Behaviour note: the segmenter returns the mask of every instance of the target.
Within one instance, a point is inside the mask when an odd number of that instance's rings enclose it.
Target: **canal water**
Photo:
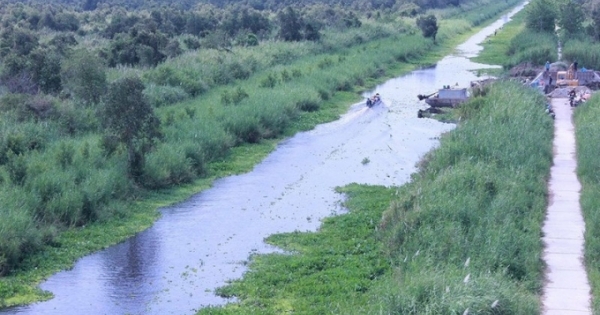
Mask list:
[[[40,285],[42,289],[52,292],[55,297],[51,300],[31,305],[2,310],[0,314],[78,315],[83,314],[192,314],[203,306],[224,304],[231,301],[215,296],[214,290],[229,280],[241,277],[246,269],[246,263],[250,254],[277,251],[262,240],[273,233],[317,230],[322,218],[343,213],[343,196],[334,191],[335,187],[353,183],[392,186],[405,184],[416,169],[415,165],[426,153],[436,146],[440,135],[453,129],[454,125],[417,117],[417,111],[428,107],[417,99],[417,94],[430,94],[444,85],[468,86],[472,80],[477,80],[476,70],[491,67],[471,62],[466,58],[475,56],[482,48],[478,45],[508,21],[521,6],[458,46],[455,53],[444,58],[434,67],[418,70],[391,80],[365,93],[365,97],[378,92],[384,103],[368,109],[363,103],[353,105],[339,120],[318,126],[313,130],[301,133],[280,143],[276,150],[247,174],[224,178],[215,182],[213,187],[180,203],[162,210],[162,217],[149,229],[117,245],[80,259],[71,270],[59,272]]]

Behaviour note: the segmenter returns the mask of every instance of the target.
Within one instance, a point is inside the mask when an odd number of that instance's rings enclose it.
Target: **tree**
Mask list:
[[[143,96],[144,85],[140,78],[136,77],[126,77],[116,81],[109,86],[108,92],[102,112],[102,121],[106,129],[106,136],[115,138],[126,147],[128,155],[128,170],[130,178],[137,181],[142,174],[145,154],[149,152],[153,144],[160,136],[160,123],[152,108]]]
[[[577,1],[571,0],[567,0],[561,4],[558,16],[558,22],[561,28],[568,34],[577,34],[581,32],[583,28],[582,26],[585,18],[583,10],[581,5]]]
[[[540,32],[554,32],[557,14],[553,0],[534,0],[530,2],[527,8],[526,15],[526,25],[529,29]]]
[[[77,98],[81,100],[86,104],[98,104],[103,94],[105,93],[107,84],[106,79],[105,66],[100,58],[85,50],[80,50],[74,52],[62,62],[61,76],[64,86]]]
[[[427,37],[432,37],[435,44],[436,38],[436,37],[439,27],[437,23],[437,18],[432,14],[425,16],[418,17],[416,21],[417,25],[421,30],[424,37],[429,38]]]
[[[302,29],[302,22],[292,7],[288,6],[286,9],[279,12],[278,16],[280,24],[279,37],[286,41],[299,41],[303,38],[300,32]]]
[[[598,41],[600,40],[600,8],[595,8],[592,13],[592,19],[593,23],[590,25],[592,25],[592,29],[595,40]]]

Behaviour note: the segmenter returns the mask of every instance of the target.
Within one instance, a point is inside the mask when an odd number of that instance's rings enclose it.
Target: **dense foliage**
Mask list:
[[[103,1],[79,2],[2,2],[0,9],[0,203],[0,275],[14,274],[21,268],[36,268],[29,259],[42,248],[63,246],[59,236],[67,229],[129,218],[124,206],[152,191],[167,188],[211,175],[209,165],[224,158],[234,146],[259,142],[282,135],[303,113],[321,111],[323,103],[338,93],[351,91],[366,81],[386,75],[386,66],[414,59],[431,49],[432,43],[421,36],[413,18],[402,16],[418,14],[426,7],[411,3],[389,3],[403,8],[397,11],[384,9],[359,11],[352,6],[334,6],[325,1],[281,8],[278,2],[269,7],[235,4],[190,4],[188,11],[175,6],[153,6],[151,2],[131,1],[126,8]],[[508,0],[471,13],[478,3],[461,2],[453,12],[474,18],[473,25],[513,4]],[[472,26],[469,21],[454,25],[438,35],[438,41],[453,37]],[[5,304],[4,296],[13,296],[20,286],[0,282],[0,305]]]

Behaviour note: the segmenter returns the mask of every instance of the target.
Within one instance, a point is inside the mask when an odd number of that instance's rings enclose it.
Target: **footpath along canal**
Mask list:
[[[213,295],[214,289],[225,284],[227,280],[242,277],[249,254],[278,250],[265,244],[262,240],[273,233],[316,230],[322,218],[344,212],[340,205],[344,197],[334,191],[335,187],[353,183],[392,186],[406,184],[421,157],[437,145],[439,135],[453,129],[454,125],[417,117],[417,111],[427,107],[415,97],[421,93],[430,93],[445,85],[468,86],[471,81],[478,79],[472,71],[491,66],[474,63],[467,59],[476,55],[482,49],[478,44],[509,20],[511,16],[524,7],[520,5],[510,13],[484,29],[457,48],[455,53],[444,58],[434,67],[415,71],[386,82],[363,96],[379,92],[384,103],[369,109],[362,103],[353,105],[340,119],[287,139],[250,173],[219,179],[211,189],[202,192],[181,203],[161,210],[162,216],[152,227],[122,243],[79,260],[71,270],[59,272],[40,285],[56,296],[51,300],[31,305],[2,310],[0,314],[43,314],[47,315],[92,314],[192,314],[202,306],[225,304],[229,301]]]

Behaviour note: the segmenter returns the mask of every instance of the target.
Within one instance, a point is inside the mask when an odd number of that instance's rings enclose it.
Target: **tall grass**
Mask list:
[[[582,186],[580,202],[585,222],[585,262],[592,288],[592,303],[595,315],[600,309],[600,215],[598,211],[600,207],[600,161],[597,159],[600,153],[600,149],[597,144],[600,139],[600,125],[597,120],[600,119],[600,99],[596,94],[593,98],[586,102],[584,106],[578,107],[575,113],[576,142],[577,154],[577,173]]]
[[[580,68],[584,67],[590,69],[600,69],[600,44],[589,40],[572,39],[565,42],[563,46],[563,50],[562,53],[565,60],[573,61],[577,60]]]
[[[557,44],[558,41],[556,35],[543,32],[536,32],[525,28],[525,29],[511,40],[507,53],[509,57],[503,65],[506,68],[510,68],[524,62],[530,62],[535,65],[542,65],[547,61],[553,61],[558,59]]]
[[[455,131],[442,138],[440,147],[424,160],[412,183],[399,190],[399,196],[384,214],[381,225],[388,254],[396,266],[395,279],[384,284],[380,297],[376,297],[374,304],[386,313],[411,314],[460,314],[467,310],[479,314],[533,314],[539,312],[538,295],[542,282],[541,239],[541,225],[546,204],[546,184],[552,157],[552,122],[543,113],[544,98],[532,91],[511,83],[500,83],[491,90],[478,111]]]

